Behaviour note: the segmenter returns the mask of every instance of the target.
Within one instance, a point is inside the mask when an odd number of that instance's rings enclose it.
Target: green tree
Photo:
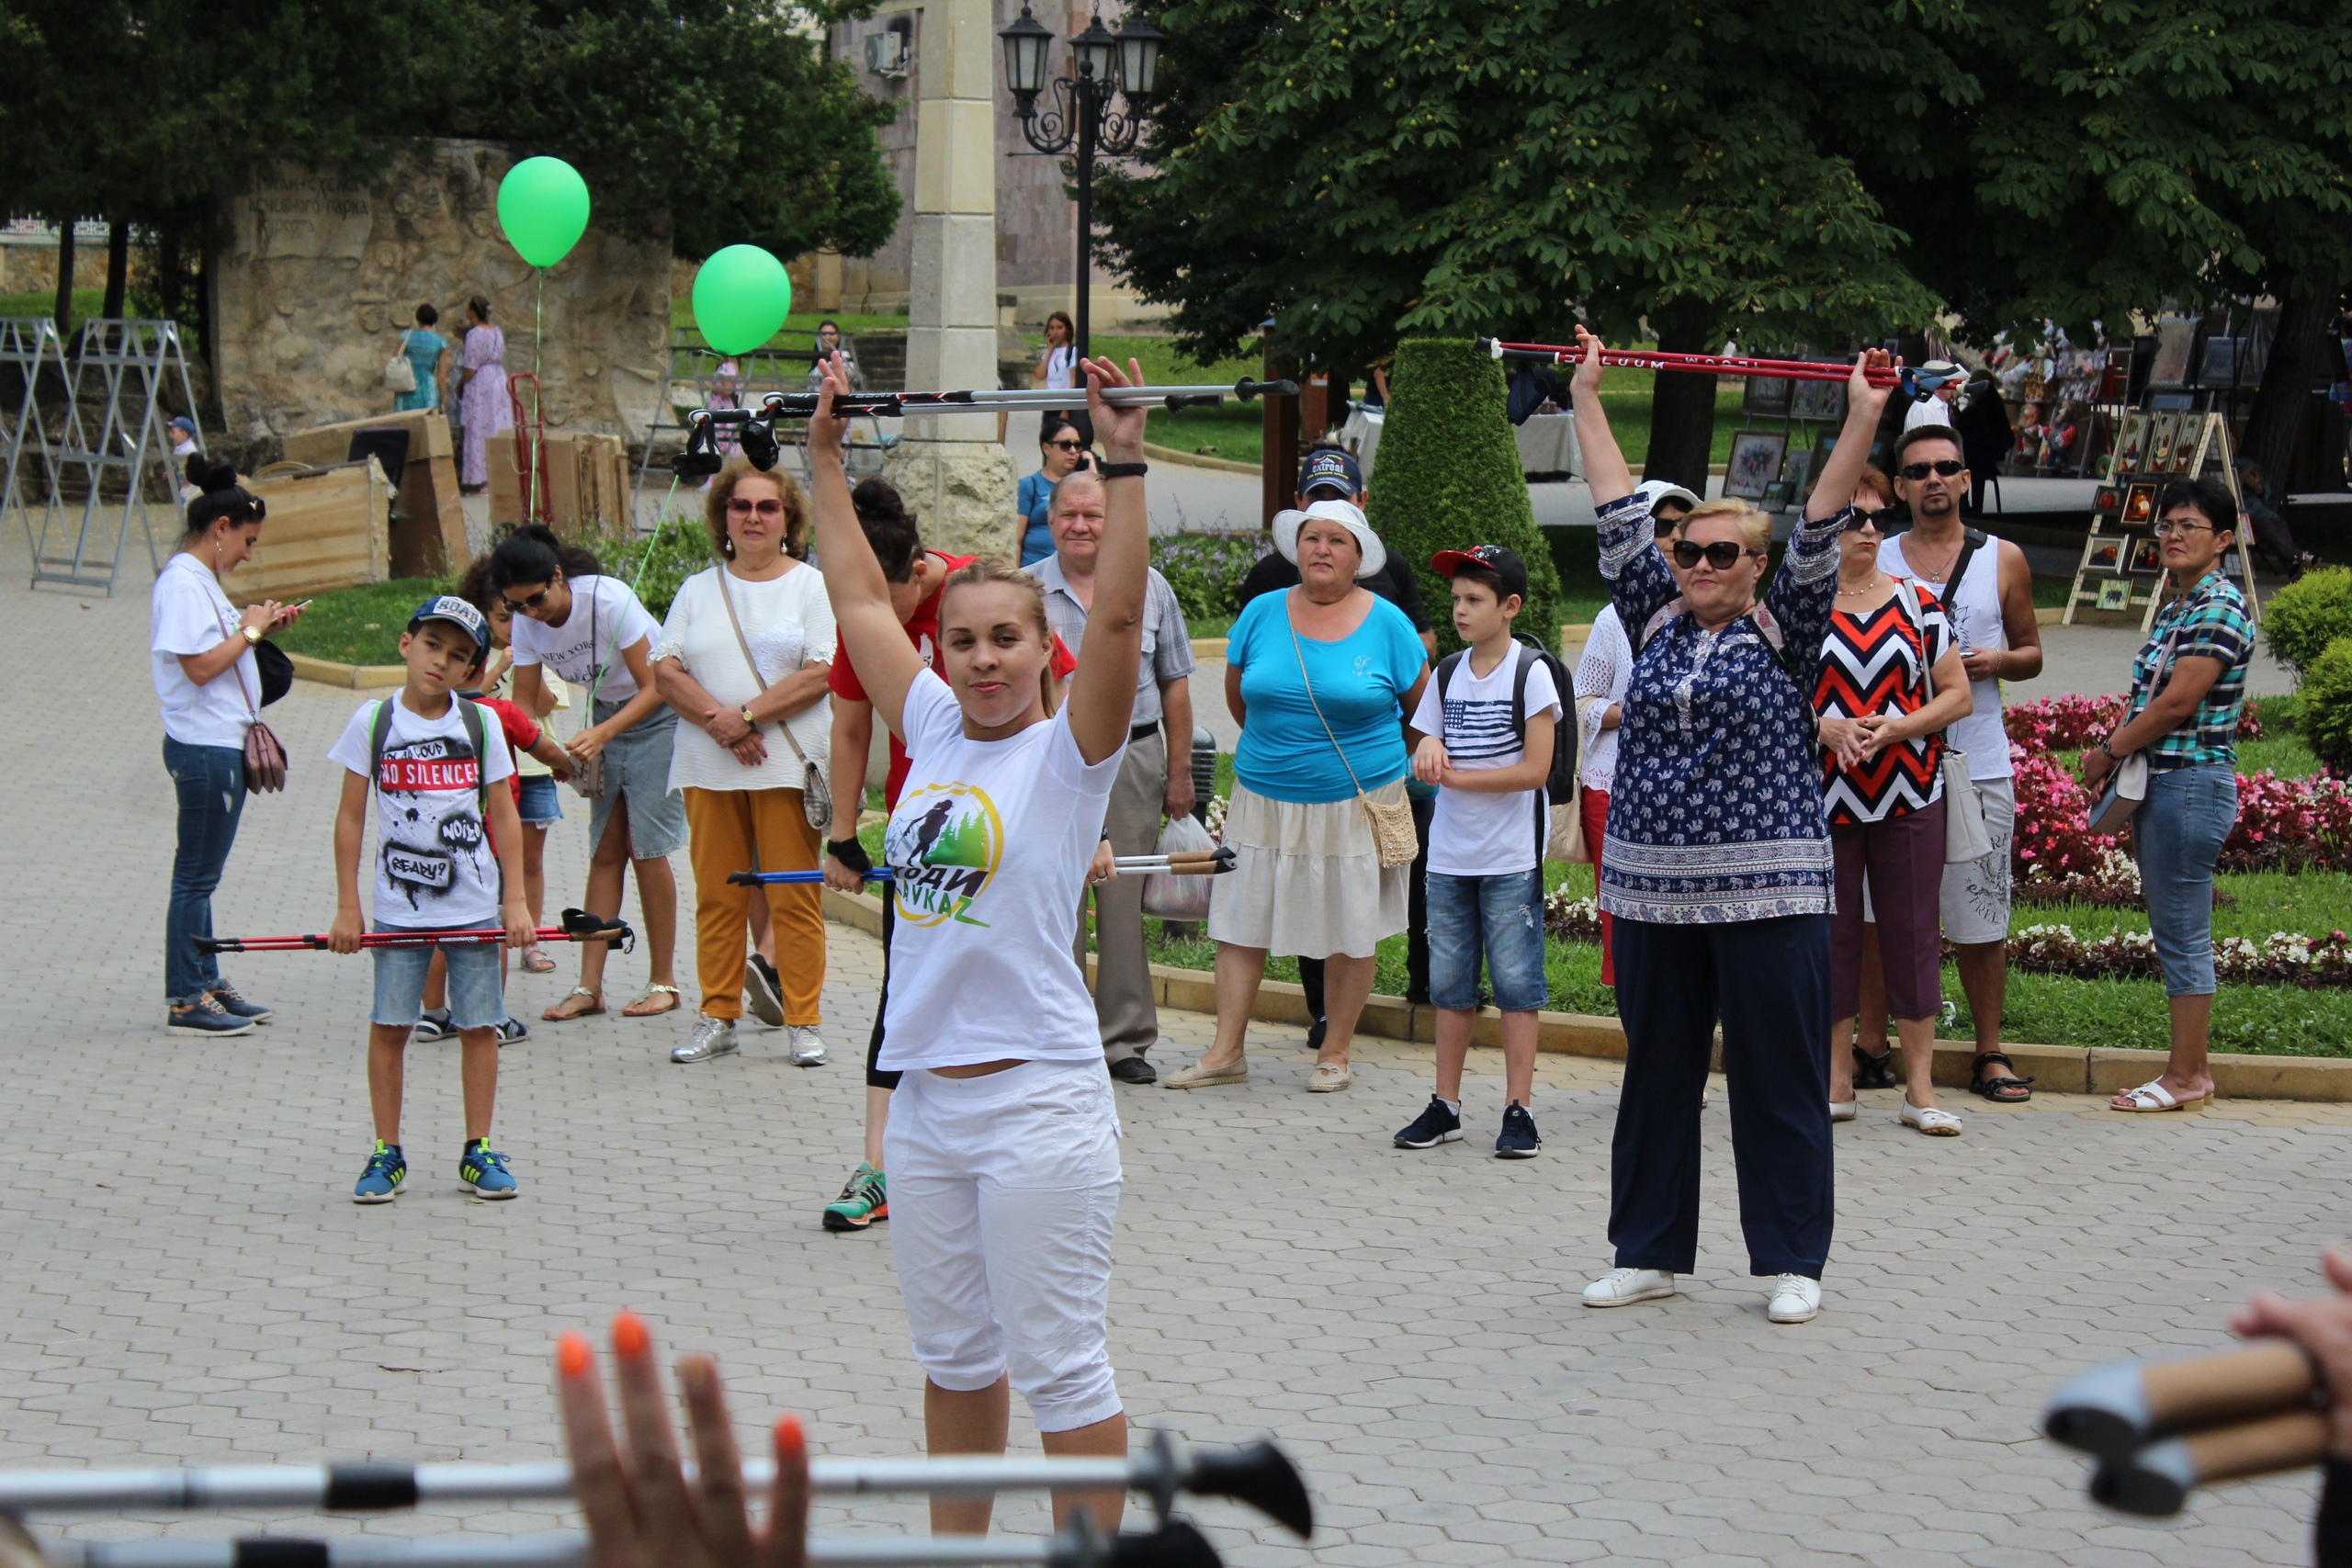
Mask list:
[[[1938,303],[1899,261],[1904,234],[1888,223],[1844,150],[1874,139],[1917,139],[1929,110],[1966,92],[1966,76],[1942,44],[1965,30],[1871,0],[1812,0],[1801,6],[1621,0],[1144,0],[1140,6],[1170,34],[1159,101],[1134,170],[1098,187],[1109,253],[1148,299],[1167,303],[1189,353],[1224,355],[1272,313],[1277,349],[1348,364],[1380,359],[1403,333],[1561,335],[1578,316],[1622,343],[1645,320],[1663,348],[1702,350],[1724,337],[1825,343],[1842,330],[1878,332],[1928,320]],[[1712,378],[1662,377],[1655,406],[1649,473],[1702,481],[1713,413]]]
[[[1390,407],[1369,504],[1369,520],[1385,547],[1404,557],[1414,568],[1443,651],[1462,646],[1451,625],[1451,583],[1429,569],[1435,552],[1482,543],[1502,544],[1517,552],[1529,569],[1530,591],[1515,627],[1557,651],[1559,581],[1548,546],[1534,521],[1515,440],[1504,412],[1505,389],[1499,366],[1467,339],[1408,339],[1397,346]]]

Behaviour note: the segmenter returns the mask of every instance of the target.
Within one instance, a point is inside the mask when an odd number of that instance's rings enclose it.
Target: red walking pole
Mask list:
[[[618,917],[600,917],[570,908],[563,912],[561,925],[539,928],[533,933],[537,942],[618,942],[624,952],[633,951],[634,931]],[[507,934],[503,928],[481,928],[458,931],[368,933],[359,940],[363,949],[503,942]],[[329,950],[329,938],[322,934],[308,934],[244,938],[197,938],[198,951],[211,953]]]
[[[1601,359],[1603,366],[1730,376],[1758,376],[1775,378],[1842,382],[1849,378],[1852,367],[1819,362],[1653,351],[1602,349]],[[1494,358],[1545,364],[1580,364],[1584,352],[1579,346],[1504,342],[1480,338],[1477,344]],[[1889,368],[1866,370],[1866,378],[1873,386],[1917,386],[1919,396],[1941,384],[1942,378],[1920,378],[1912,368]]]

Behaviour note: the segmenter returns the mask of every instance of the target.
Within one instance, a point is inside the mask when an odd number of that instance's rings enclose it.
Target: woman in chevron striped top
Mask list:
[[[1944,865],[1946,812],[1940,768],[1945,728],[1970,714],[1973,703],[1961,652],[1933,592],[1880,570],[1878,513],[1893,502],[1892,484],[1876,469],[1866,469],[1858,483],[1849,526],[1840,540],[1838,588],[1812,700],[1820,722],[1825,800],[1835,865],[1836,898],[1831,923],[1830,1114],[1833,1121],[1852,1120],[1860,1110],[1853,1091],[1854,1056],[1843,1044],[1852,1038],[1864,953],[1863,883],[1868,880],[1889,1005],[1902,1047],[1906,1088],[1900,1121],[1929,1135],[1956,1135],[1961,1119],[1939,1107],[1932,1083],[1933,1028],[1940,1005],[1939,893]]]

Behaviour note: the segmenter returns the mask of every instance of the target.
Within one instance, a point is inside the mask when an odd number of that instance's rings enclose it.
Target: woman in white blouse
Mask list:
[[[746,927],[752,890],[726,881],[730,872],[818,870],[824,834],[809,822],[806,806],[808,771],[825,772],[831,722],[825,690],[837,635],[820,573],[801,561],[808,520],[803,493],[787,475],[759,470],[738,453],[713,480],[706,495],[706,524],[719,562],[682,584],[652,650],[656,687],[682,719],[671,763],[670,787],[683,793],[696,886],[696,954],[702,1005],[692,1036],[671,1054],[675,1063],[700,1063],[734,1052],[746,978]],[[826,951],[820,887],[813,884],[764,886],[776,963],[751,954],[767,991],[779,994],[794,1064],[812,1067],[827,1058],[818,1029]],[[858,803],[840,807],[853,824]]]

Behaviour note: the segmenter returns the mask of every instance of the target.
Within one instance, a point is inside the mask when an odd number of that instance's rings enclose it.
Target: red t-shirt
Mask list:
[[[920,603],[904,626],[910,640],[937,675],[945,678],[944,657],[937,637],[941,592],[936,590]],[[845,644],[830,669],[829,688],[833,695],[858,702],[871,701],[852,665]],[[886,808],[894,809],[910,764],[900,738],[893,732],[889,737],[889,764],[885,785]],[[1053,671],[1057,679],[1067,679],[1076,667],[1076,660],[1056,636],[1053,645]],[[950,573],[972,563],[976,557],[956,557],[927,550]]]
[[[541,733],[538,725],[515,705],[504,698],[481,696],[470,699],[496,716],[512,753],[517,758],[537,743]],[[519,806],[521,774],[518,770],[508,777],[513,797]],[[485,812],[484,831],[495,854],[494,832]]]

